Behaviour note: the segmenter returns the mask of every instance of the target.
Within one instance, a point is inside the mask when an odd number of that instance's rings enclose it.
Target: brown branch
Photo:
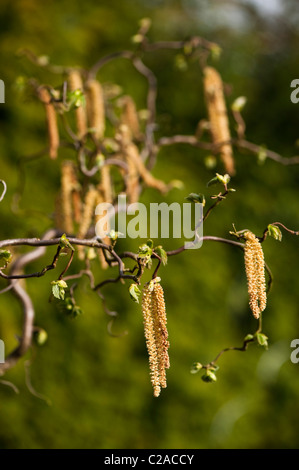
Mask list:
[[[24,356],[30,347],[32,340],[34,321],[35,313],[33,304],[31,298],[20,283],[14,281],[12,288],[13,291],[18,298],[22,306],[23,312],[23,327],[18,346],[7,356],[4,363],[0,365],[0,375],[4,374],[6,370],[7,370],[14,366],[22,356]],[[40,246],[35,250],[21,256],[18,259],[12,266],[11,272],[20,271],[29,263],[43,256],[46,250],[44,246]],[[51,230],[46,233],[44,238],[53,236],[56,232],[56,231]],[[48,240],[39,240],[42,242],[46,242]]]
[[[283,157],[279,154],[278,153],[263,147],[263,151],[267,157],[277,162],[287,166],[288,165],[292,165],[299,164],[299,156],[287,157]],[[237,147],[248,150],[253,153],[258,155],[261,149],[261,146],[248,141],[243,139],[239,139],[237,140],[233,140],[233,142]]]

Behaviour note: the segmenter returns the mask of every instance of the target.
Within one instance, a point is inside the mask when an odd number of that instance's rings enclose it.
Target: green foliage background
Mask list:
[[[298,448],[298,415],[299,365],[290,361],[290,341],[299,336],[298,277],[298,239],[283,231],[282,243],[269,238],[264,245],[265,257],[274,274],[274,284],[264,316],[263,331],[269,338],[269,351],[253,346],[245,353],[229,352],[219,360],[218,382],[206,385],[198,375],[189,374],[193,361],[210,362],[223,347],[242,344],[243,337],[257,328],[249,311],[242,253],[226,245],[205,242],[202,248],[169,259],[169,265],[160,269],[167,304],[171,367],[168,373],[168,387],[158,399],[152,397],[140,307],[129,299],[128,284],[105,287],[109,309],[119,312],[111,330],[121,336],[113,337],[107,333],[108,318],[97,295],[89,292],[87,282],[81,283],[76,297],[85,314],[74,320],[65,317],[53,302],[49,304],[50,284],[57,272],[49,272],[44,278],[26,281],[36,308],[36,324],[45,328],[49,336],[47,344],[32,352],[31,383],[37,391],[51,401],[51,405],[31,394],[25,384],[24,359],[4,377],[20,389],[17,395],[10,387],[0,386],[0,448]],[[217,65],[226,83],[232,86],[228,101],[244,94],[248,99],[244,112],[247,139],[289,156],[295,154],[298,134],[299,106],[290,102],[290,83],[298,74],[299,52],[296,1],[286,1],[281,15],[276,19],[258,14],[254,9],[233,7],[227,2],[186,0],[150,1],[71,1],[3,0],[0,4],[1,75],[6,85],[6,104],[0,106],[0,177],[8,183],[8,191],[1,205],[0,238],[40,236],[51,224],[55,195],[59,186],[59,165],[45,157],[23,161],[44,148],[46,136],[43,113],[38,103],[18,94],[15,87],[17,76],[36,76],[43,82],[59,85],[62,78],[40,70],[17,53],[26,47],[38,55],[47,55],[56,64],[90,67],[101,57],[110,52],[132,47],[131,40],[142,17],[151,17],[153,24],[149,35],[152,40],[181,39],[196,34],[216,42],[224,49]],[[299,166],[288,167],[269,160],[261,165],[253,155],[235,152],[237,172],[232,185],[238,191],[214,211],[204,227],[205,234],[227,237],[233,222],[239,230],[247,228],[260,235],[268,223],[278,221],[295,230],[299,228],[298,205]],[[158,77],[158,134],[193,133],[199,120],[206,116],[202,95],[202,81],[198,64],[191,64],[186,72],[175,68],[175,52],[162,51],[146,55],[145,61]],[[190,192],[204,192],[208,198],[212,193],[205,185],[221,167],[211,170],[204,166],[205,153],[182,145],[163,149],[153,173],[165,180],[180,179],[186,184],[183,190],[173,190],[165,200],[182,202]],[[103,69],[100,80],[117,83],[134,96],[139,108],[145,107],[145,82],[121,59]],[[9,351],[16,343],[15,335],[21,329],[21,310],[17,301],[9,292],[0,296],[0,335]],[[149,189],[142,197],[143,202],[162,201],[162,197]],[[49,262],[55,250],[49,249],[46,256],[30,268],[37,269]],[[163,241],[165,250],[175,248],[175,242]],[[14,194],[22,188],[23,194],[18,205]],[[137,251],[138,242],[129,241],[128,247]],[[107,274],[97,270],[98,280]],[[68,155],[62,148],[60,158]]]

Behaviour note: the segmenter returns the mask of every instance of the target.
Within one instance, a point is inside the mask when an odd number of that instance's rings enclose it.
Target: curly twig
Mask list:
[[[5,195],[7,190],[7,186],[5,181],[1,179],[0,182],[0,184],[1,182],[3,186],[3,190],[2,193],[0,197],[0,202],[2,201]]]

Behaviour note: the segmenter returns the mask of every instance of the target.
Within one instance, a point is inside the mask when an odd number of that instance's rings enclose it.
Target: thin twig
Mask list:
[[[3,190],[2,193],[0,197],[0,202],[2,201],[5,195],[7,190],[7,186],[5,181],[1,179],[0,178],[0,182],[3,186]]]

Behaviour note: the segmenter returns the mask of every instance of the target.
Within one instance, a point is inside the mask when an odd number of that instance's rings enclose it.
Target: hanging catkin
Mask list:
[[[126,180],[128,198],[130,202],[137,202],[139,197],[140,189],[140,179],[142,179],[146,186],[154,188],[164,194],[168,192],[169,186],[162,181],[154,177],[146,167],[142,160],[137,146],[132,142],[130,132],[126,125],[121,125],[119,128],[118,138],[120,142],[123,155],[128,166],[128,170]]]
[[[85,196],[83,206],[83,211],[81,221],[79,228],[77,237],[82,239],[86,236],[89,229],[94,219],[95,208],[97,203],[98,197],[98,193],[97,189],[91,186],[88,190]],[[78,255],[79,259],[84,259],[84,250],[83,246],[78,246]]]
[[[94,137],[98,140],[104,136],[105,128],[105,116],[104,97],[102,87],[100,83],[96,80],[89,80],[86,84],[86,107],[89,126],[92,129]]]
[[[235,175],[235,167],[232,148],[231,144],[229,142],[231,138],[226,106],[223,89],[223,85],[221,77],[217,70],[212,67],[205,67],[204,72],[204,85],[205,99],[207,108],[213,142],[216,146],[222,142],[227,142],[219,147],[219,152],[226,171],[229,175]]]
[[[40,87],[38,90],[38,94],[39,98],[44,105],[46,114],[46,119],[48,135],[49,151],[49,155],[51,159],[57,159],[58,149],[60,144],[60,140],[57,121],[57,117],[55,109],[53,104],[51,101],[51,96],[48,90],[44,87]]]
[[[265,310],[267,301],[266,292],[265,269],[264,256],[261,244],[256,236],[252,232],[248,231],[244,233],[245,242],[244,251],[244,257],[246,274],[248,287],[249,303],[251,309],[254,317],[258,319],[261,313]]]
[[[98,186],[98,188],[104,200],[104,202],[111,203],[112,203],[113,199],[113,191],[109,165],[104,165],[101,167],[100,174],[100,182]]]
[[[167,384],[166,379],[166,370],[170,367],[168,351],[169,346],[166,313],[164,295],[163,289],[159,282],[161,278],[156,278],[145,285],[143,289],[142,298],[142,304],[144,331],[149,359],[150,374],[153,391],[155,397],[160,396],[161,388],[166,388]]]
[[[111,177],[110,173],[110,169],[108,165],[104,165],[101,169],[101,178],[100,182],[98,186],[98,196],[97,205],[103,202],[112,204],[113,200],[113,191]],[[103,269],[108,269],[108,264],[106,261],[103,250],[100,249],[98,253],[100,262]],[[111,245],[111,239],[107,236],[102,239],[104,244]],[[102,216],[96,216],[96,222],[100,220]],[[107,227],[107,232],[110,232],[110,227]]]
[[[121,107],[122,105],[121,123],[127,126],[131,133],[133,139],[140,139],[141,135],[140,128],[139,119],[135,103],[131,96],[127,95],[121,98],[120,101]]]
[[[62,215],[63,226],[64,230],[67,234],[71,234],[74,232],[74,228],[73,205],[73,190],[78,191],[78,183],[77,179],[75,166],[73,162],[67,160],[62,163],[61,168],[61,182],[60,203]]]
[[[86,111],[85,107],[81,104],[80,106],[75,109],[76,122],[77,134],[80,140],[86,135],[87,129],[87,120]],[[69,74],[68,78],[69,88],[70,86],[70,91],[75,92],[73,91],[80,90],[83,94],[83,84],[81,74],[76,70],[72,70]]]

